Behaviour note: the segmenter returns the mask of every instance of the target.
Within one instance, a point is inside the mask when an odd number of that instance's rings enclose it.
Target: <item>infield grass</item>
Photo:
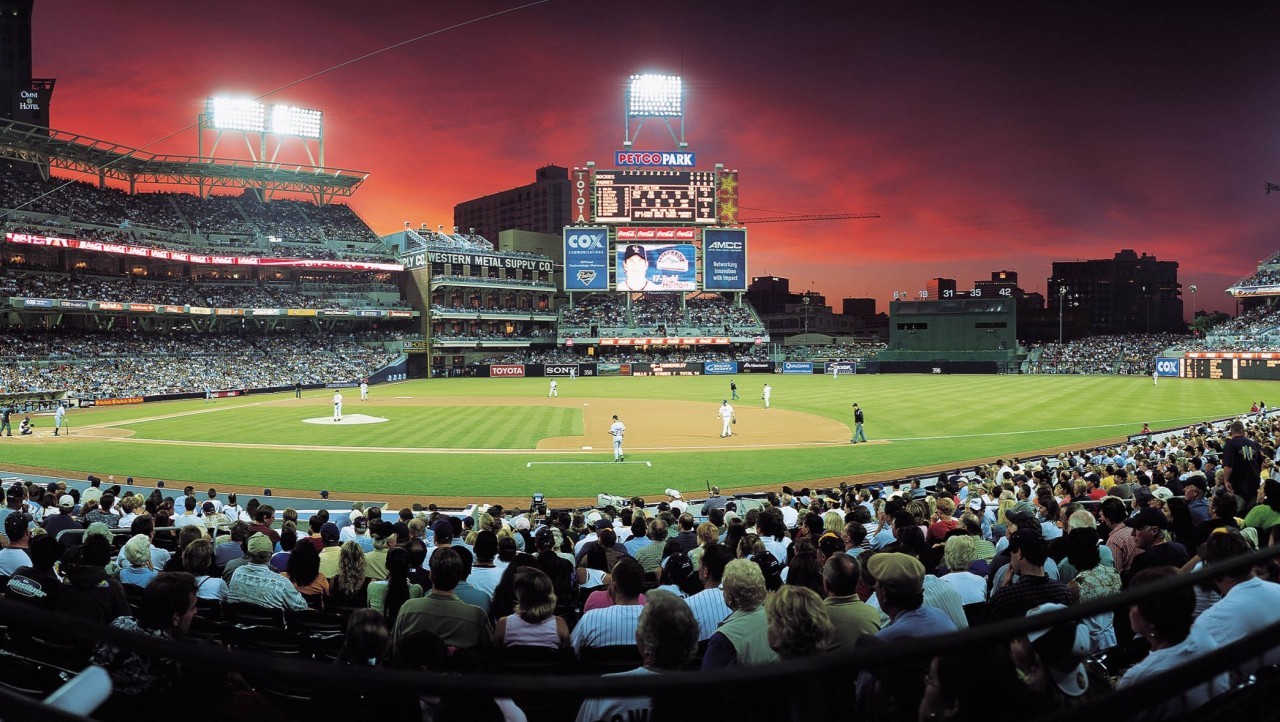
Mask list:
[[[301,423],[301,419],[328,415],[327,392],[311,391],[314,406],[286,407],[266,402],[292,398],[292,393],[224,399],[210,406],[199,400],[96,409],[72,414],[73,430],[110,423],[135,432],[135,439],[170,440],[182,445],[105,440],[25,444],[16,437],[0,443],[0,461],[83,474],[146,476],[184,482],[430,496],[523,497],[537,490],[553,498],[592,496],[599,492],[651,495],[670,485],[692,491],[710,482],[726,488],[795,482],[868,473],[892,476],[895,470],[1017,455],[1048,447],[1096,445],[1137,432],[1145,421],[1158,429],[1241,413],[1275,387],[1266,382],[1164,379],[1155,387],[1149,377],[1073,376],[859,376],[853,377],[740,375],[740,406],[760,406],[760,386],[767,380],[773,387],[773,406],[830,418],[851,426],[850,403],[857,401],[866,412],[868,437],[886,444],[851,445],[844,443],[799,448],[638,451],[647,441],[629,434],[627,465],[610,464],[604,429],[583,429],[581,409],[546,404],[547,379],[461,379],[418,381],[375,387],[369,403],[348,400],[344,412],[387,417],[387,424],[330,427]],[[712,411],[728,393],[729,376],[663,378],[584,378],[560,381],[560,397],[600,404],[616,398],[697,400],[708,403],[708,440],[716,438]],[[599,451],[587,454],[532,451],[540,438],[585,434]],[[450,406],[382,405],[379,400],[401,396],[474,398],[501,405],[470,405],[450,399]],[[202,442],[292,445],[329,448],[296,449],[203,447]],[[448,449],[439,453],[408,453],[423,448]],[[494,449],[506,453],[472,453],[464,449]]]

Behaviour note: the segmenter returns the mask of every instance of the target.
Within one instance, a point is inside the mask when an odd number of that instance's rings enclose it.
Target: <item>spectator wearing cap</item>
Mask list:
[[[698,578],[704,588],[685,600],[698,622],[699,630],[698,642],[702,642],[711,638],[720,623],[733,613],[724,600],[722,581],[726,566],[734,559],[734,553],[726,546],[719,544],[713,544],[705,546],[697,564]]]
[[[372,546],[372,550],[366,550],[366,575],[373,581],[385,580],[389,576],[386,561],[389,550],[396,547],[397,539],[394,524],[384,521],[371,522],[369,536]]]
[[[8,546],[0,550],[0,575],[11,576],[21,567],[31,566],[32,562],[27,550],[30,542],[30,535],[29,526],[31,522],[31,517],[24,512],[19,512],[8,514],[4,519],[4,529],[5,535],[8,540]]]
[[[1024,616],[1028,610],[1045,603],[1070,604],[1073,600],[1067,585],[1048,576],[1045,571],[1045,563],[1048,557],[1048,544],[1041,535],[1032,529],[1019,528],[1010,538],[1010,573],[1003,576],[990,602],[988,617],[994,621]]]
[[[146,587],[160,571],[153,568],[151,564],[151,545],[149,537],[143,534],[135,534],[124,545],[122,550],[127,564],[119,570],[119,579],[122,585],[131,585],[139,587]]]
[[[664,491],[668,499],[670,507],[675,514],[683,515],[688,507],[687,503],[683,498],[682,494],[677,489],[669,488]]]
[[[571,643],[576,653],[580,654],[584,648],[626,645],[633,643],[639,616],[644,603],[643,595],[645,578],[644,570],[638,562],[628,557],[623,557],[611,571],[608,594],[613,604],[603,608],[593,609],[584,613],[571,635]]]
[[[1192,662],[1214,650],[1216,644],[1204,628],[1193,627],[1193,614],[1196,604],[1194,589],[1183,585],[1156,596],[1149,596],[1131,605],[1128,614],[1133,631],[1147,640],[1152,648],[1149,655],[1126,671],[1116,687],[1121,690],[1151,679],[1169,670]],[[1231,688],[1229,674],[1223,673],[1190,688],[1182,687],[1149,713],[1151,719],[1173,719],[1187,717],[1190,713]],[[1178,575],[1177,569],[1167,567],[1146,570],[1134,575],[1131,587],[1138,588]]]
[[[224,529],[228,528],[231,522],[220,510],[214,501],[206,500],[200,505],[201,511],[201,518],[210,535],[216,535],[219,529]]]
[[[428,557],[428,563],[434,555],[436,550],[453,546],[464,546],[460,544],[455,544],[455,528],[450,518],[442,517],[431,526],[431,530],[433,539],[433,544]]]
[[[1046,713],[1095,701],[1111,691],[1105,678],[1093,676],[1084,664],[1089,648],[1089,636],[1085,627],[1073,620],[1033,631],[1014,637],[1009,648],[1011,658],[1034,697],[1041,706],[1038,711]],[[1067,607],[1061,603],[1044,603],[1027,610],[1026,617],[1063,610]]]
[[[924,596],[925,568],[919,560],[908,554],[894,552],[874,554],[867,563],[866,571],[873,578],[877,606],[890,618],[890,623],[875,634],[876,638],[882,641],[891,641],[904,638],[929,637],[956,631],[956,624],[946,612],[934,606],[926,606]]]
[[[1144,508],[1124,521],[1125,525],[1131,529],[1136,545],[1141,551],[1132,561],[1129,568],[1122,577],[1126,587],[1133,576],[1142,570],[1165,566],[1182,567],[1190,558],[1190,554],[1184,545],[1169,539],[1169,521],[1163,512],[1152,508]]]
[[[1206,497],[1206,491],[1207,487],[1203,476],[1191,476],[1185,482],[1183,491],[1188,509],[1194,524],[1198,525],[1209,521],[1211,515],[1208,501]]]
[[[44,534],[31,540],[28,551],[32,564],[16,569],[5,590],[5,598],[11,600],[29,604],[43,610],[54,611],[62,581],[54,567],[62,553],[61,545],[50,535]]]
[[[320,552],[320,573],[330,579],[338,573],[341,551],[340,532],[336,524],[327,521],[320,527],[320,537],[322,545]]]
[[[823,603],[834,630],[834,635],[831,645],[831,650],[852,649],[859,637],[876,634],[881,628],[880,612],[862,601],[856,592],[861,578],[861,563],[859,559],[845,554],[834,554],[826,562],[823,569],[823,588],[825,596]]]
[[[228,584],[227,601],[233,603],[247,603],[267,608],[300,611],[307,608],[307,602],[290,581],[270,568],[269,563],[274,550],[274,544],[268,536],[258,531],[247,540],[248,561],[234,571]]]
[[[702,663],[702,670],[708,670],[765,664],[777,661],[777,653],[769,646],[767,616],[762,604],[767,593],[764,576],[757,564],[746,559],[735,559],[727,564],[722,581],[724,601],[732,613],[722,621],[710,639]]]
[[[426,631],[436,635],[447,645],[463,649],[488,648],[492,640],[492,632],[487,615],[477,607],[464,603],[453,593],[463,574],[463,564],[458,551],[447,547],[437,547],[430,560],[432,589],[423,598],[405,600],[396,618],[391,636],[391,646],[394,650],[415,632]]]
[[[642,660],[642,666],[632,671],[610,676],[637,676],[675,672],[683,668],[693,657],[697,648],[698,625],[687,606],[673,595],[656,591],[651,601],[643,607],[637,619],[634,640]],[[577,722],[594,722],[601,720],[652,719],[653,701],[646,696],[614,699],[588,699],[583,702],[576,718]]]
[[[84,529],[84,525],[73,517],[75,501],[72,496],[65,494],[59,498],[58,509],[58,514],[46,517],[44,527],[50,536],[56,539],[59,533],[66,530]],[[81,541],[79,535],[70,535],[62,540],[72,542],[66,545],[68,547]]]

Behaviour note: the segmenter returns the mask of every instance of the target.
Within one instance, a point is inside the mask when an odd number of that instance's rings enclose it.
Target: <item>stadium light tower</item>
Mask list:
[[[1065,300],[1068,290],[1065,286],[1059,286],[1059,338],[1058,342],[1061,346],[1063,342],[1063,315]]]
[[[624,147],[630,149],[646,118],[659,118],[666,126],[680,150],[688,147],[684,134],[683,94],[683,78],[678,75],[650,74],[634,74],[629,78],[624,116]],[[679,136],[670,121],[674,118],[679,118]],[[633,119],[635,123],[633,130],[632,123]]]
[[[198,160],[212,160],[224,133],[236,133],[244,139],[250,158],[256,163],[274,163],[288,140],[292,138],[299,139],[311,166],[324,167],[325,149],[322,111],[281,104],[268,106],[252,98],[216,97],[207,98],[203,111],[197,116]],[[204,152],[204,135],[209,130],[215,135],[207,157]],[[269,142],[272,138],[276,143],[268,157]],[[316,149],[314,154],[308,141],[315,141]],[[257,147],[252,141],[256,135]],[[205,188],[201,183],[201,195]]]

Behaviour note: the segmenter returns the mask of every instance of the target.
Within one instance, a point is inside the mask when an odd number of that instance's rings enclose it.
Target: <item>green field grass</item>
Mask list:
[[[760,406],[759,388],[766,380],[774,387],[773,406],[851,423],[848,405],[856,400],[866,411],[868,436],[891,443],[862,445],[836,444],[799,448],[692,451],[637,451],[646,441],[629,434],[628,463],[612,465],[602,439],[592,454],[533,452],[539,438],[583,434],[581,409],[546,405],[546,379],[467,379],[420,381],[373,388],[371,402],[347,401],[346,412],[388,417],[387,424],[331,428],[300,423],[302,418],[328,415],[321,390],[309,393],[318,403],[303,410],[263,402],[291,398],[292,394],[225,399],[208,406],[198,400],[73,412],[73,425],[117,424],[136,433],[134,438],[196,443],[180,445],[102,441],[33,444],[7,439],[0,447],[0,462],[43,467],[78,475],[87,473],[144,476],[200,484],[235,484],[385,494],[524,497],[537,490],[551,497],[588,497],[598,492],[652,494],[672,485],[693,491],[709,481],[728,488],[875,473],[890,477],[896,470],[1015,455],[1049,447],[1090,445],[1136,432],[1145,421],[1157,429],[1240,413],[1274,387],[1265,382],[1163,379],[1157,387],[1144,377],[960,376],[747,376],[737,377],[744,406]],[[560,383],[561,398],[600,403],[622,398],[706,401],[709,418],[728,390],[728,377],[636,378],[583,378]],[[497,399],[501,405],[397,406],[378,402],[395,396]],[[369,447],[366,451],[335,449],[223,448],[203,446],[199,442]],[[409,453],[424,448],[454,450],[438,453]],[[494,449],[503,453],[471,453],[465,449]],[[604,429],[586,429],[588,436],[603,436]]]

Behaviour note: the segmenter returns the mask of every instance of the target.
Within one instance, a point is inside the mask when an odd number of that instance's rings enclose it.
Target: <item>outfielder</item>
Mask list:
[[[549,388],[548,399],[553,397],[558,398],[558,384],[556,379],[551,379]]]
[[[362,401],[368,401],[368,386],[367,379],[362,379],[360,386],[360,396]]]
[[[625,427],[617,415],[612,415],[613,422],[609,429],[609,433],[613,438],[614,462],[623,462],[625,457],[622,446],[625,431]]]
[[[65,412],[65,408],[60,402],[55,410],[54,419],[55,429],[54,436],[59,436],[60,429],[63,423]]]
[[[728,402],[728,400],[723,400],[722,405],[717,413],[718,417],[722,420],[722,428],[721,439],[732,436],[732,425],[736,420],[733,407]]]
[[[762,398],[764,402],[764,406],[766,409],[770,407],[771,390],[771,386],[766,382],[763,387]]]
[[[335,390],[334,396],[332,401],[333,409],[333,421],[336,422],[341,421],[342,417],[342,408],[343,398],[339,390]]]

